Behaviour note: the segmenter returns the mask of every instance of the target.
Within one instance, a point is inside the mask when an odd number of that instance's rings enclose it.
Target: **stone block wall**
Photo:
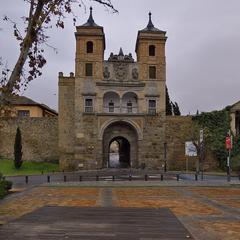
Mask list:
[[[166,132],[167,154],[167,165],[170,170],[181,170],[185,171],[188,164],[188,170],[196,170],[196,167],[198,159],[197,157],[190,157],[186,158],[185,153],[185,141],[192,141],[192,116],[166,116]],[[205,160],[204,165],[204,169],[213,169],[217,168],[217,161],[211,152],[207,151]]]
[[[0,156],[9,159],[14,159],[14,146],[16,130],[19,125],[20,129],[22,134],[23,158],[24,161],[31,161],[40,162],[44,161],[49,162],[54,162],[58,161],[58,118],[52,117],[54,118],[0,118]]]
[[[144,139],[138,142],[139,146],[138,165],[144,164],[149,168],[160,168],[164,162],[164,134],[167,145],[167,161],[168,169],[173,170],[186,170],[185,141],[191,141],[191,136],[192,118],[183,116],[166,116],[166,123],[159,118],[148,116],[144,119],[143,134]],[[24,161],[58,161],[59,157],[58,138],[58,118],[1,118],[0,123],[0,156],[6,158],[13,159],[14,143],[17,126],[19,126],[22,132],[23,154]],[[65,155],[64,167],[69,168],[68,164],[79,163],[84,163],[84,168],[91,169],[102,167],[102,141],[98,139],[98,123],[97,116],[93,114],[86,115],[82,118],[83,130],[82,134],[77,134],[77,140],[74,146],[76,148],[75,159],[72,157],[68,159]],[[207,152],[206,160],[204,165],[205,169],[213,169],[217,167],[217,162],[212,154]],[[188,170],[195,170],[197,159],[196,157],[188,157]]]
[[[145,124],[143,130],[143,141],[140,142],[141,146],[139,148],[139,166],[144,165],[148,168],[153,169],[160,169],[164,163],[164,153],[165,131],[165,117],[163,116],[154,116],[148,115],[150,116],[145,116]]]

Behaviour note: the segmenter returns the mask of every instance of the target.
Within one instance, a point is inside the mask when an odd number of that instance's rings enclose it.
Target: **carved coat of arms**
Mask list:
[[[121,62],[115,62],[113,65],[114,70],[116,78],[117,79],[123,81],[125,79],[126,81],[127,75],[127,63]]]

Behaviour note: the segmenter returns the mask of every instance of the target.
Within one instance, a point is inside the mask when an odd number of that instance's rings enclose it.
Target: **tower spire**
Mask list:
[[[147,27],[150,31],[152,28],[153,30],[154,26],[152,22],[151,17],[152,13],[150,11],[149,14],[149,21]]]
[[[90,9],[90,13],[87,23],[90,23],[88,24],[93,25],[95,23],[92,15],[92,11],[93,9],[91,5]]]
[[[119,54],[119,56],[124,56],[124,54],[122,48],[123,47],[120,47]]]
[[[94,22],[93,15],[92,13],[93,9],[94,8],[90,7],[90,12],[89,17],[86,23],[83,25],[81,26],[85,26],[96,27],[99,26]]]

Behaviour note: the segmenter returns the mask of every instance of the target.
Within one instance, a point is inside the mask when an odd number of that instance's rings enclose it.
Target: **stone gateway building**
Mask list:
[[[138,31],[135,49],[138,61],[134,60],[131,54],[125,55],[121,48],[118,54],[111,53],[109,59],[104,61],[105,39],[104,29],[95,23],[92,16],[92,8],[90,14],[88,21],[84,24],[76,27],[75,37],[76,41],[75,74],[71,72],[70,76],[63,76],[63,73],[59,72],[59,144],[60,166],[65,169],[92,169],[112,167],[135,167],[160,168],[165,162],[165,131],[166,127],[165,102],[166,68],[165,54],[166,32],[154,27],[149,12],[149,21],[146,28]]]

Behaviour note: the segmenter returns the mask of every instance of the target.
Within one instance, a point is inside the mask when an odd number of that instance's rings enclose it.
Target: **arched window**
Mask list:
[[[132,92],[126,92],[122,97],[122,104],[121,109],[123,113],[138,113],[138,95],[137,97],[136,93]]]
[[[93,53],[93,42],[92,41],[88,41],[87,44],[87,53]]]
[[[150,45],[149,48],[149,56],[155,56],[155,45]]]
[[[106,92],[103,97],[103,111],[107,113],[114,113],[112,112],[116,113],[119,113],[120,111],[120,95],[119,97],[118,93],[110,91],[111,92]]]

